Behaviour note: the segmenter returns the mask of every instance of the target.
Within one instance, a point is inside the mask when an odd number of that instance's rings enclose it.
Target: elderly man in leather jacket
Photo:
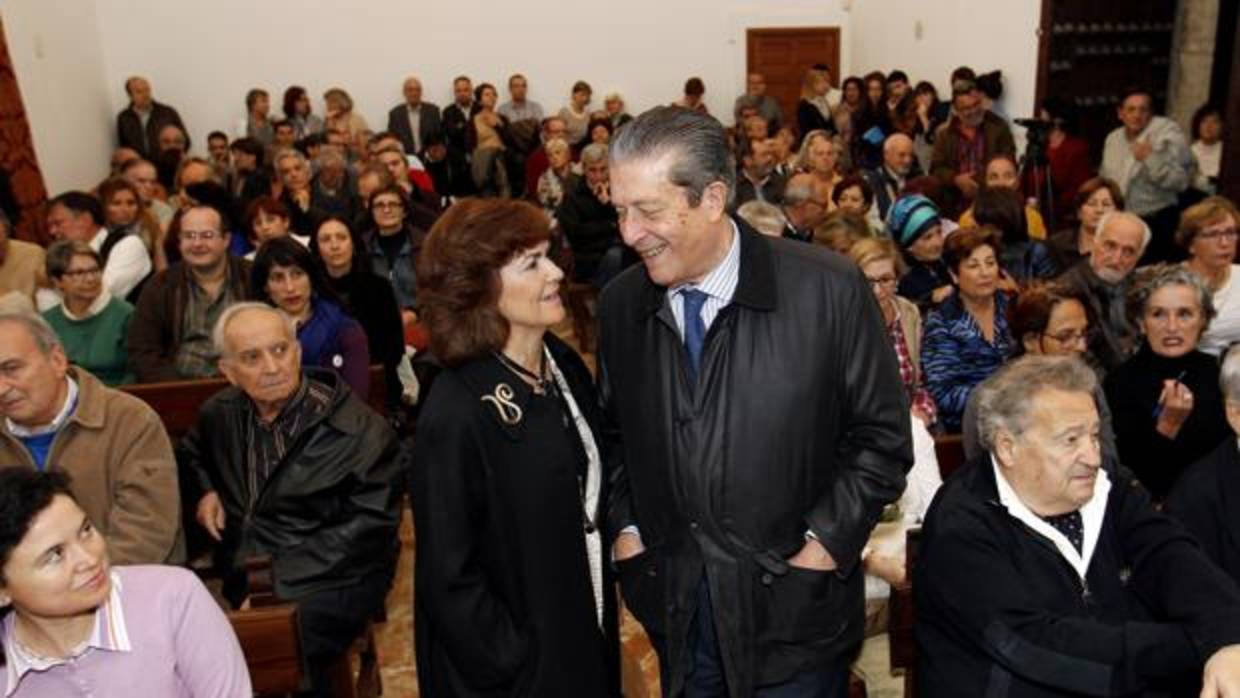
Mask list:
[[[394,572],[399,514],[400,479],[397,436],[384,419],[362,402],[333,370],[301,369],[300,350],[291,319],[261,303],[242,303],[227,308],[218,320],[213,337],[221,354],[220,369],[233,385],[202,404],[198,423],[178,447],[178,460],[192,501],[197,501],[197,520],[219,544],[215,561],[225,577],[225,596],[238,605],[247,593],[244,562],[254,556],[270,556],[275,596],[298,604],[303,652],[315,695],[331,695],[325,670],[350,644],[383,602]]]
[[[896,360],[872,294],[857,268],[823,248],[762,236],[727,214],[736,171],[719,122],[690,110],[662,107],[651,110],[619,130],[611,148],[611,197],[619,213],[622,238],[645,262],[619,275],[601,296],[600,376],[619,462],[607,521],[626,603],[645,627],[658,648],[666,696],[845,696],[849,662],[863,635],[863,574],[858,563],[870,532],[884,506],[899,497],[913,456]]]
[[[1095,373],[1079,359],[1029,356],[1007,366],[981,386],[978,397],[982,439],[991,454],[968,465],[942,487],[927,514],[914,577],[920,696],[1196,696],[1214,698],[1240,694],[1240,589],[1208,559],[1184,528],[1153,508],[1149,496],[1128,471],[1100,457]]]

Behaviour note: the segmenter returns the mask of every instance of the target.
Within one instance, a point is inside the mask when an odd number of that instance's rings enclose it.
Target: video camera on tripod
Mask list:
[[[1050,134],[1059,125],[1054,121],[1035,118],[1014,118],[1014,123],[1026,129],[1026,148],[1020,160],[1020,169],[1021,181],[1027,182],[1033,190],[1025,192],[1036,200],[1049,230],[1054,230],[1054,196],[1049,156],[1049,144]]]

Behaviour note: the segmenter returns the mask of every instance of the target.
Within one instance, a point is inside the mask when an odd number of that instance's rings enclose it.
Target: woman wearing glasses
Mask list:
[[[1240,280],[1235,272],[1240,266],[1235,264],[1240,213],[1232,202],[1220,196],[1211,196],[1184,211],[1176,235],[1177,242],[1187,250],[1189,257],[1184,265],[1200,277],[1211,292],[1217,315],[1199,342],[1199,350],[1218,357],[1230,346],[1240,341]]]
[[[1009,328],[1016,341],[1017,356],[1025,354],[1053,356],[1072,356],[1090,359],[1086,354],[1092,328],[1086,302],[1072,290],[1064,286],[1048,282],[1035,282],[1025,288],[1013,304],[1009,316]],[[966,459],[970,461],[986,452],[981,442],[978,430],[977,401],[974,393],[966,407],[963,423],[963,443]],[[1117,457],[1114,434],[1111,423],[1111,411],[1100,385],[1093,393],[1100,420],[1100,447],[1104,457]]]
[[[363,232],[363,237],[369,249],[371,268],[373,272],[388,279],[392,285],[402,314],[402,320],[407,328],[417,320],[413,310],[416,290],[415,267],[425,234],[408,221],[409,201],[403,190],[394,183],[374,191],[369,198],[369,224]]]
[[[134,377],[128,366],[128,353],[125,345],[130,321],[135,308],[123,300],[112,296],[103,288],[102,258],[86,242],[63,240],[49,246],[45,262],[47,277],[60,293],[63,303],[44,312],[43,316],[56,332],[70,362],[88,371],[110,387],[133,382]]]

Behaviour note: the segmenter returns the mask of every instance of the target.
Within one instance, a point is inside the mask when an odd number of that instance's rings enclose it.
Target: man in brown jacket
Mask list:
[[[0,316],[0,466],[61,470],[70,475],[75,498],[107,541],[113,564],[178,563],[184,558],[180,521],[180,502],[176,465],[169,439],[157,414],[140,399],[107,387],[83,369],[71,368],[53,329],[34,314],[11,313]]]
[[[953,219],[974,200],[980,186],[986,164],[991,157],[1001,153],[1015,156],[1015,145],[1011,131],[1006,121],[984,107],[981,93],[972,80],[959,80],[953,84],[952,117],[938,132],[931,158],[930,174],[939,179],[944,188],[945,206]]]

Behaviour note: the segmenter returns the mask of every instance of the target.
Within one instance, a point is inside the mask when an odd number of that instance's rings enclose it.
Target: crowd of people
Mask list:
[[[1193,117],[1191,139],[1139,89],[1124,93],[1105,144],[1080,139],[1069,103],[1053,97],[1039,105],[1049,171],[1034,176],[1018,155],[996,73],[954,70],[947,99],[898,70],[835,81],[826,65],[806,69],[797,107],[787,114],[754,73],[730,115],[710,115],[696,76],[674,102],[632,117],[616,92],[594,109],[591,85],[578,80],[557,113],[529,99],[526,76],[509,77],[506,102],[493,84],[457,77],[445,108],[424,100],[421,80],[409,77],[383,131],[372,131],[343,88],[328,89],[322,118],[303,87],[287,87],[277,117],[266,89],[250,89],[235,129],[211,131],[199,156],[176,109],[155,100],[148,80],[130,78],[109,176],[91,191],[60,192],[43,209],[49,246],[12,239],[14,211],[0,217],[0,467],[0,508],[0,637],[5,695],[49,695],[69,686],[187,696],[248,696],[245,662],[218,609],[195,578],[169,568],[210,552],[228,604],[245,604],[253,559],[269,556],[275,596],[298,604],[308,695],[331,695],[329,670],[382,605],[395,573],[401,500],[408,488],[417,534],[416,601],[413,621],[422,696],[620,695],[618,590],[656,648],[666,694],[695,696],[840,696],[855,672],[876,696],[900,695],[877,630],[891,586],[906,584],[904,532],[925,525],[916,576],[921,695],[953,697],[1003,685],[1013,695],[1240,695],[1240,549],[1232,497],[1240,497],[1240,281],[1235,277],[1240,211],[1217,191],[1223,112],[1207,104]],[[200,406],[194,430],[173,444],[153,410],[118,386],[218,377],[231,385]],[[587,290],[600,335],[592,364],[556,336],[569,286]],[[969,466],[944,484],[934,441],[959,435]],[[384,367],[386,415],[368,406],[371,364]]]

